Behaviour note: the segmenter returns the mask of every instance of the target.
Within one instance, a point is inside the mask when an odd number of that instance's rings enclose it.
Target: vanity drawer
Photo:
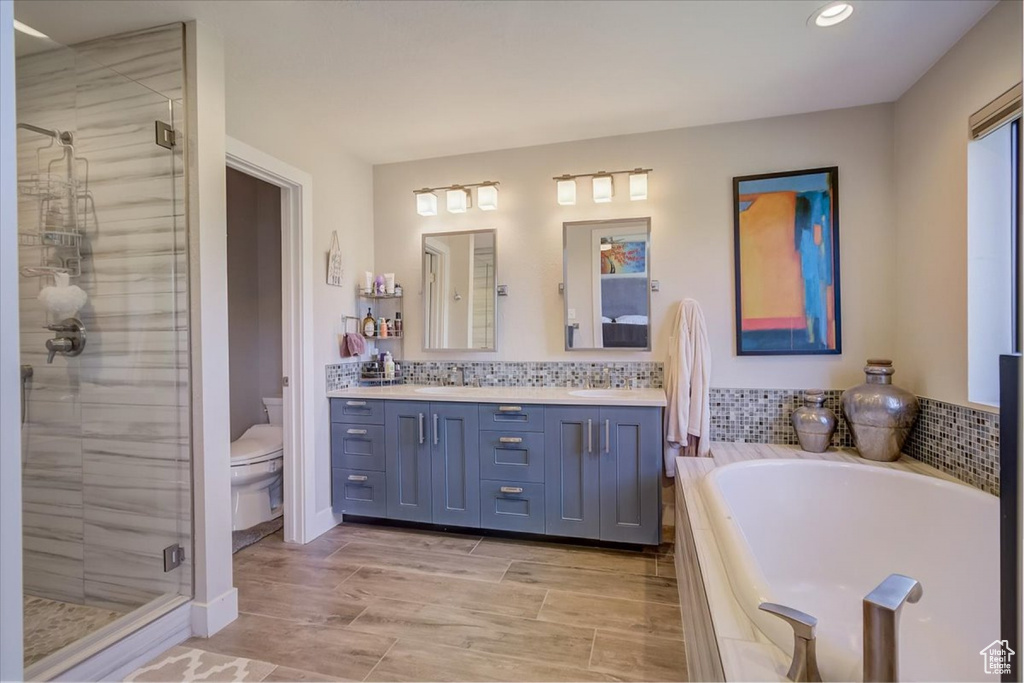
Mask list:
[[[332,423],[331,428],[331,457],[332,467],[339,468],[385,471],[385,431],[384,426],[354,423]]]
[[[373,517],[385,517],[387,512],[385,476],[383,472],[365,470],[336,468],[332,470],[333,508],[334,512]]]
[[[540,432],[511,431],[481,431],[479,439],[480,449],[480,475],[482,479],[515,481],[522,482],[544,482],[544,434]]]
[[[481,528],[541,534],[545,533],[545,504],[544,483],[483,480],[481,484]]]
[[[379,399],[373,400],[351,398],[353,399],[331,398],[331,421],[352,423],[384,425],[384,401]]]
[[[508,403],[480,404],[479,426],[481,430],[544,432],[544,406],[538,405],[529,405],[513,402]]]

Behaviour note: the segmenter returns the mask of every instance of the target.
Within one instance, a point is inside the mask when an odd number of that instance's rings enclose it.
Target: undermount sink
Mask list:
[[[634,393],[627,389],[581,389],[579,390],[573,390],[569,392],[573,396],[593,398],[615,398],[632,395]]]
[[[414,390],[418,393],[437,395],[441,395],[464,394],[474,390],[474,387],[462,386],[448,386],[444,387],[425,387]]]

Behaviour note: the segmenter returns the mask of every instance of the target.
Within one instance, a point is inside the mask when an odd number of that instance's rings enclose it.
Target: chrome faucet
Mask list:
[[[780,604],[764,602],[759,605],[759,609],[780,618],[792,627],[794,634],[794,647],[791,665],[787,675],[788,679],[795,682],[819,683],[822,681],[816,660],[816,642],[815,633],[817,622],[816,618],[804,612]]]
[[[451,369],[449,376],[449,386],[465,386],[465,373],[464,368],[459,367]]]
[[[863,599],[863,681],[868,682],[898,682],[899,670],[899,622],[904,603],[917,603],[923,595],[923,588],[917,580],[901,574],[891,574]]]
[[[586,388],[601,388],[606,389],[611,387],[610,371],[607,367],[601,370],[599,376],[596,372],[593,379],[588,378],[586,385]]]

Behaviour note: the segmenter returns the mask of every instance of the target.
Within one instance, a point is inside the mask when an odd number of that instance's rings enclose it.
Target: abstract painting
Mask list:
[[[734,231],[737,355],[840,354],[841,349],[839,258],[838,167],[738,177],[734,178]]]

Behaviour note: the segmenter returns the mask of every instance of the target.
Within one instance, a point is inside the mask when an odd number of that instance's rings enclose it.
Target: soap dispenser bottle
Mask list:
[[[368,308],[367,316],[363,320],[363,335],[366,337],[371,338],[376,336],[376,322],[372,314],[372,310]]]

